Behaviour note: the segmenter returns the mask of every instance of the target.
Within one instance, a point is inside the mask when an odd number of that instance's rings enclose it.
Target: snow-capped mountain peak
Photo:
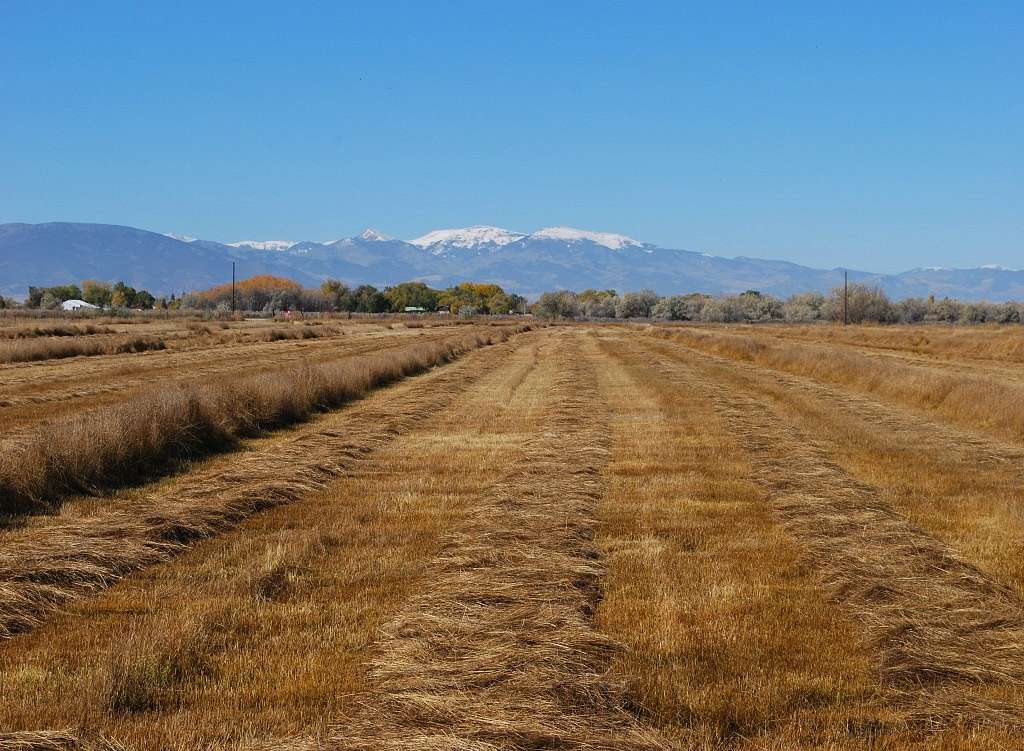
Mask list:
[[[284,251],[297,243],[295,241],[287,240],[270,240],[264,241],[244,240],[226,244],[232,247],[246,247],[257,250],[261,250]]]
[[[366,228],[359,236],[360,239],[368,241],[391,241],[393,238],[373,228]]]
[[[524,238],[525,234],[490,226],[477,225],[464,228],[435,230],[410,241],[414,245],[424,248],[436,248],[441,251],[446,248],[475,249],[489,245],[502,246]]]
[[[173,233],[164,233],[165,236],[182,242],[189,243],[195,242],[197,238],[190,236],[181,234]]]
[[[586,240],[603,246],[613,250],[618,250],[628,246],[641,247],[645,244],[623,235],[604,232],[595,232],[562,226],[545,228],[533,233],[530,238],[537,239],[551,239],[572,242]]]

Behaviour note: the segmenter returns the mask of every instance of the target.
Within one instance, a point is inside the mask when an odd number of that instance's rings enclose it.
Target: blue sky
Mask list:
[[[1024,3],[759,3],[447,2],[213,3],[0,1],[0,222],[68,220],[117,223],[228,241],[247,238],[332,239],[372,226],[407,239],[439,227],[492,224],[522,231],[560,224],[621,233],[671,247],[889,272],[919,265],[1024,264]]]

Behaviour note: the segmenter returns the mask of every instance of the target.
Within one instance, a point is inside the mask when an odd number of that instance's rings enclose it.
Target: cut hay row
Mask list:
[[[934,729],[958,726],[1024,726],[1020,690],[1024,683],[1024,609],[1015,593],[956,556],[951,550],[895,513],[872,487],[856,481],[829,459],[827,450],[814,439],[781,420],[763,401],[725,386],[693,366],[684,373],[653,362],[667,377],[707,393],[750,456],[756,475],[769,492],[773,510],[808,553],[826,588],[861,625],[877,651],[881,681],[891,697],[903,707],[911,726]]]
[[[85,336],[101,334],[112,334],[116,331],[108,326],[99,326],[92,324],[77,325],[73,324],[55,324],[51,325],[21,326],[0,328],[0,339],[21,339],[41,337],[66,337]]]
[[[166,342],[161,338],[150,336],[132,336],[127,338],[111,340],[78,337],[33,339],[20,339],[0,346],[0,364],[43,361],[84,356],[88,357],[134,353],[166,349]]]
[[[345,336],[316,338],[312,340],[250,341],[223,343],[202,340],[197,346],[183,347],[177,346],[165,331],[154,335],[170,341],[172,346],[163,351],[141,354],[138,358],[108,357],[78,358],[8,364],[0,368],[0,386],[7,390],[24,386],[33,387],[52,383],[66,386],[71,382],[120,378],[126,375],[147,375],[154,369],[172,370],[215,362],[229,362],[232,358],[255,356],[276,356],[280,354],[305,350],[319,350],[351,345],[349,341],[386,341],[395,335],[377,331],[367,331]],[[399,332],[410,338],[411,332]]]
[[[354,434],[375,412],[403,411],[435,389],[434,380],[459,370],[467,377],[450,403],[361,460],[322,490],[249,519],[242,525],[96,595],[77,601],[30,634],[0,643],[1,728],[25,731],[66,727],[69,717],[89,716],[88,730],[138,751],[203,748],[207,751],[235,751],[250,739],[326,733],[328,723],[344,713],[365,686],[365,665],[380,628],[418,591],[425,565],[437,554],[440,537],[460,521],[471,504],[514,464],[526,437],[541,423],[550,367],[534,367],[532,352],[547,336],[527,336],[521,346],[501,345],[472,354],[458,363],[373,394],[338,415]],[[179,664],[173,671],[152,671],[153,665]],[[164,484],[174,486],[191,481],[184,475]],[[155,707],[144,712],[125,711],[143,705]]]
[[[578,344],[560,347],[564,364],[553,380],[542,431],[525,446],[518,465],[475,504],[462,524],[452,530],[426,575],[422,590],[387,627],[369,675],[377,688],[365,701],[365,712],[339,725],[321,747],[345,749],[481,750],[486,749],[654,749],[664,747],[651,734],[641,729],[623,709],[620,690],[605,679],[608,663],[618,646],[595,630],[591,620],[598,596],[597,580],[602,571],[593,542],[595,510],[603,489],[600,471],[608,456],[607,414],[595,387],[593,365],[581,359]]]
[[[58,432],[45,427],[0,458],[0,513],[21,513],[54,508],[67,496],[138,482],[163,474],[180,462],[237,447],[239,440],[306,420],[315,412],[330,410],[393,381],[446,362],[466,352],[508,336],[506,329],[489,332],[455,335],[450,339],[322,365],[294,367],[234,380],[221,380],[206,384],[158,388],[121,403],[103,407],[68,419]]]
[[[909,353],[946,360],[975,360],[1005,365],[1012,362],[1024,363],[1024,331],[1018,326],[946,326],[933,324],[921,326],[777,326],[766,328],[763,332],[768,335],[819,343],[834,343],[902,353]]]
[[[175,555],[194,542],[226,531],[258,511],[294,501],[349,471],[355,462],[448,405],[466,386],[499,365],[503,359],[492,350],[428,374],[384,412],[378,407],[361,404],[327,416],[299,430],[295,436],[285,436],[188,474],[168,491],[159,490],[128,499],[86,516],[53,517],[40,524],[6,532],[0,550],[0,637],[10,637],[30,629],[51,612],[71,600],[108,587],[130,573]]]
[[[785,371],[767,370],[755,364],[701,351],[698,357],[757,379],[767,378],[790,389],[812,396],[839,414],[868,421],[877,429],[887,435],[907,436],[907,441],[919,451],[954,451],[969,458],[980,467],[997,464],[1018,468],[1024,480],[1024,449],[1005,441],[967,429],[930,419],[923,414],[857,393],[823,383],[810,377],[792,374]],[[659,351],[674,357],[685,356],[686,349],[673,348]]]
[[[614,674],[628,686],[628,699],[678,749],[859,749],[890,718],[871,703],[878,693],[870,652],[857,636],[857,625],[831,604],[808,566],[800,560],[800,547],[768,510],[764,491],[754,479],[747,454],[702,392],[681,384],[688,371],[671,380],[650,363],[664,359],[651,352],[650,342],[608,329],[599,334],[600,387],[611,408],[612,452],[596,541],[607,558],[597,624],[626,647],[613,662]],[[880,719],[876,727],[859,727],[849,719],[871,713]]]
[[[138,374],[94,377],[91,373],[79,382],[72,376],[60,378],[60,382],[76,384],[57,388],[29,379],[19,394],[10,385],[0,398],[0,408],[17,408],[23,410],[38,407],[36,423],[50,416],[48,405],[60,405],[62,410],[69,410],[73,402],[84,402],[83,410],[93,402],[170,380],[184,382],[200,378],[207,379],[243,372],[247,375],[296,363],[329,361],[361,354],[378,353],[415,343],[422,344],[450,337],[450,332],[432,333],[418,337],[396,337],[368,341],[363,337],[353,337],[348,341],[325,347],[295,349],[285,352],[269,352],[252,347],[228,354],[219,351],[185,361],[172,361],[170,355],[167,360],[152,363]],[[0,437],[8,437],[12,433],[0,426]]]
[[[952,372],[945,368],[935,368],[864,355],[856,352],[799,343],[721,333],[705,329],[697,330],[674,327],[651,329],[653,334],[698,350],[856,390],[930,412],[963,425],[980,428],[1018,441],[1024,439],[1024,385],[1006,383],[994,378]]]

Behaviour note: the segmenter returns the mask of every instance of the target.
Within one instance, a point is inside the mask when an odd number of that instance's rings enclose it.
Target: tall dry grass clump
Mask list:
[[[43,338],[18,340],[0,349],[0,363],[29,362],[83,356],[94,356],[133,353],[166,349],[166,342],[161,338],[149,336],[133,336],[126,339],[110,341],[87,339],[75,337],[65,338]]]
[[[170,471],[178,463],[232,448],[239,440],[305,420],[314,412],[332,409],[398,379],[444,363],[468,351],[509,338],[507,329],[494,332],[465,334],[442,341],[419,344],[331,364],[299,366],[231,381],[224,379],[201,385],[172,385],[157,387],[128,401],[81,414],[58,426],[43,425],[13,450],[0,456],[0,513],[23,513],[51,509],[67,496],[135,483]]]

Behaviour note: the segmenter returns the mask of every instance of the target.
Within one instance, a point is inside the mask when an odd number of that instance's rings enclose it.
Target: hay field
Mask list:
[[[150,322],[56,331],[22,321],[0,343],[82,353],[0,363],[0,749],[413,749],[538,751],[542,749],[1013,749],[1024,732],[1024,380],[1021,328],[492,324],[418,326],[399,323]],[[136,336],[160,340],[163,349],[118,351],[118,343]]]

